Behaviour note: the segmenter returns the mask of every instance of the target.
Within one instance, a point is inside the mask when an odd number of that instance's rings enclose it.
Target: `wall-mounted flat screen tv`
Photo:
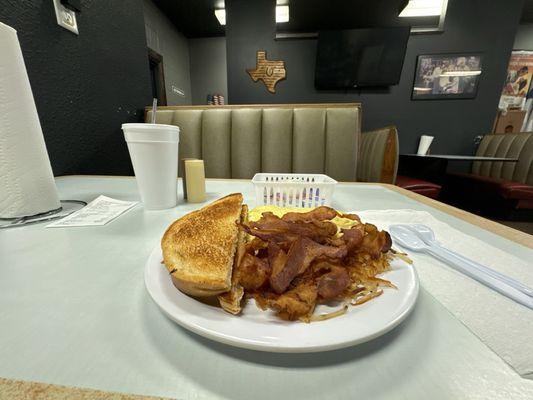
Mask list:
[[[390,28],[378,28],[328,31],[320,31],[318,37],[315,77],[315,88],[320,89],[345,89],[361,87],[378,87],[394,85],[399,82],[410,31],[410,27],[392,27]]]

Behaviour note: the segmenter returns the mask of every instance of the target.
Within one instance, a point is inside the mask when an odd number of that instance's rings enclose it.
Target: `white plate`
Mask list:
[[[184,294],[174,287],[165,265],[161,264],[162,256],[161,248],[157,247],[152,251],[145,268],[145,285],[152,298],[167,316],[185,328],[207,338],[230,345],[250,349],[274,352],[314,352],[330,350],[346,347],[365,342],[384,334],[394,328],[409,314],[417,299],[419,288],[418,278],[414,268],[401,260],[393,260],[392,270],[382,276],[392,281],[399,289],[385,288],[382,295],[360,306],[350,306],[345,315],[324,321],[309,323],[282,321],[271,312],[258,309],[253,300],[249,301],[240,316],[230,315],[218,307],[207,305]],[[318,307],[315,313],[321,313],[338,309],[339,306],[332,308],[323,305]]]

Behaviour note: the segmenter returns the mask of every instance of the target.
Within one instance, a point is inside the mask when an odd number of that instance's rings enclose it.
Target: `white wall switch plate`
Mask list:
[[[56,15],[57,23],[61,26],[70,31],[78,35],[79,34],[78,29],[76,17],[76,13],[73,11],[64,7],[59,0],[53,0],[54,7]]]

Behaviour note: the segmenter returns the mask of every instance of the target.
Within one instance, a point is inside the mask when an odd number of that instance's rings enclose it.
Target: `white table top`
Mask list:
[[[402,154],[402,156],[416,157],[427,158],[434,158],[450,160],[461,161],[480,161],[503,162],[517,162],[519,158],[495,157],[476,156],[462,155],[446,155],[430,154],[426,155],[412,154]]]
[[[151,300],[144,287],[143,274],[145,261],[169,222],[200,205],[181,203],[177,208],[163,211],[144,211],[140,205],[104,227],[47,229],[41,224],[0,231],[0,377],[122,392],[186,399],[339,399],[343,398],[402,399],[460,399],[464,398],[533,399],[533,382],[520,377],[422,288],[417,306],[407,320],[389,334],[365,344],[338,351],[310,354],[272,354],[239,349],[209,341],[183,329],[166,318]],[[531,256],[531,250],[397,193],[376,185],[339,184],[335,191],[333,207],[342,210],[408,208],[429,211],[437,218],[524,259]],[[103,177],[64,177],[57,180],[61,198],[90,201],[100,194],[123,200],[138,200],[133,178]],[[250,181],[220,181],[208,181],[208,201],[228,193],[242,191],[249,206],[255,204]]]

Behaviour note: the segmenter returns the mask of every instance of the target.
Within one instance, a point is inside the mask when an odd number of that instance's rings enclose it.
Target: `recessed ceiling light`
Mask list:
[[[444,0],[409,0],[409,2],[399,15],[399,17],[410,17],[433,16],[440,16],[442,11],[443,5]]]
[[[276,6],[276,23],[282,23],[289,22],[289,5],[282,5],[280,6]],[[226,13],[225,9],[215,9],[214,13],[218,21],[222,25],[226,25]]]
[[[226,13],[225,9],[216,9],[214,12],[215,15],[220,25],[226,25]]]
[[[289,22],[289,6],[287,5],[278,5],[280,6],[276,6],[276,23],[284,23]]]

